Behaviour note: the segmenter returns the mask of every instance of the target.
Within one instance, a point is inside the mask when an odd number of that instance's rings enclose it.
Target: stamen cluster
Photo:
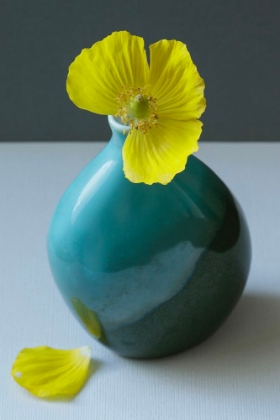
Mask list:
[[[118,111],[115,116],[120,118],[122,122],[125,126],[129,125],[131,130],[135,129],[140,131],[145,134],[153,127],[157,127],[158,120],[156,99],[148,94],[146,88],[138,87],[133,87],[123,86],[121,92],[116,99],[119,105]],[[147,111],[144,115],[140,117],[135,114],[137,114],[131,107],[131,103],[136,100],[144,100],[147,104]]]

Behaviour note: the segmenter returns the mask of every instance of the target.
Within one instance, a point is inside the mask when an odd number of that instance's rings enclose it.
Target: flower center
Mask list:
[[[128,115],[132,118],[138,118],[136,119],[146,118],[149,114],[149,99],[141,94],[137,94],[130,102],[128,110]]]
[[[139,130],[145,134],[150,129],[154,126],[157,126],[157,122],[158,118],[157,112],[156,99],[149,95],[148,94],[145,88],[137,87],[126,87],[124,86],[121,93],[117,96],[117,101],[119,105],[118,111],[115,117],[119,117],[122,121],[125,126],[129,123],[130,128]]]

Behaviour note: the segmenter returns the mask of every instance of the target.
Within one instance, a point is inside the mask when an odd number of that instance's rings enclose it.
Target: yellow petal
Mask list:
[[[91,48],[82,50],[81,54],[77,56],[74,62],[70,65],[67,79],[66,88],[70,98],[77,107],[99,114],[110,115],[115,115],[118,109],[118,105],[116,99],[121,92],[123,86],[145,86],[148,75],[148,67],[145,49],[144,48],[144,40],[140,37],[134,36],[124,30],[120,32],[115,32],[101,41],[94,44]]]
[[[206,102],[204,96],[204,81],[200,76],[193,62],[185,44],[179,41],[173,40],[162,40],[150,46],[150,74],[149,83],[151,86],[153,96],[157,99],[158,115],[167,118],[178,120],[187,120],[199,118],[204,111],[206,106]]]
[[[125,142],[123,149],[124,172],[126,177],[132,182],[137,183],[143,182],[150,185],[157,182],[165,185],[171,181],[176,174],[184,170],[188,156],[198,150],[198,146],[197,141],[201,133],[202,123],[198,120],[183,121],[167,120],[159,120],[158,127],[152,127],[146,135],[135,129],[130,132]]]
[[[55,349],[45,346],[41,346],[33,348],[24,348],[18,355],[12,367],[11,373],[16,382],[37,397],[50,397],[58,395],[69,396],[75,395],[82,387],[87,379],[90,361],[91,350],[87,346],[71,350],[63,350]]]

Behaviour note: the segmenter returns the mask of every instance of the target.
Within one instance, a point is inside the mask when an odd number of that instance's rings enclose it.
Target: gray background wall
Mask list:
[[[207,110],[203,117],[204,129],[201,139],[216,141],[279,141],[280,95],[279,89],[279,30],[280,0],[225,0],[191,0],[119,1],[111,0],[1,0],[0,13],[0,37],[1,55],[0,78],[1,87],[0,104],[0,141],[77,141],[108,140],[110,135],[106,117],[95,115],[78,109],[70,101],[65,91],[65,82],[68,66],[82,49],[91,45],[116,30],[126,29],[132,33],[144,37],[147,46],[163,38],[180,40],[186,43],[199,70],[206,83]]]

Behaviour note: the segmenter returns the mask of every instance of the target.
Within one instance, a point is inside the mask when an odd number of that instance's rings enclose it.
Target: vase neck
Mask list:
[[[108,120],[110,127],[112,131],[112,135],[111,142],[112,142],[117,145],[122,147],[129,132],[130,128],[124,125],[118,121],[112,116],[108,116]]]

